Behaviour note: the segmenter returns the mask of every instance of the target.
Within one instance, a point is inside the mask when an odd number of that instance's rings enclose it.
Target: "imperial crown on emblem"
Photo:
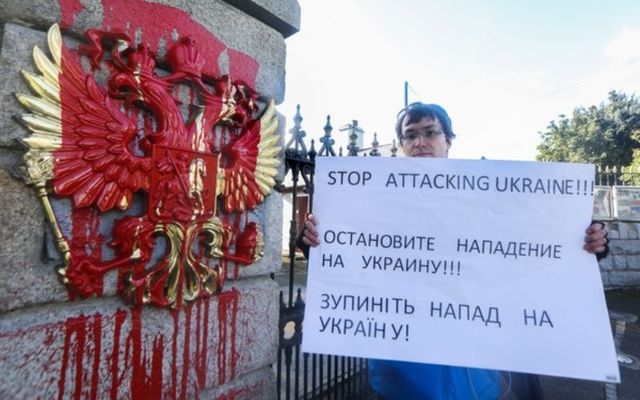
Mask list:
[[[74,51],[64,46],[58,26],[54,24],[48,32],[49,58],[36,46],[32,54],[39,73],[21,72],[35,95],[17,94],[18,101],[31,112],[20,117],[32,134],[23,140],[28,149],[24,157],[26,181],[37,189],[63,259],[57,271],[72,297],[86,297],[101,294],[104,274],[118,269],[118,291],[131,302],[179,308],[187,301],[217,293],[223,287],[226,263],[251,264],[262,256],[263,240],[257,224],[235,214],[254,209],[272,189],[279,168],[280,139],[276,132],[277,121],[272,100],[261,110],[257,93],[242,81],[233,81],[227,76],[205,76],[202,72],[204,62],[193,40],[184,36],[170,47],[162,64],[169,72],[164,73],[157,69],[155,55],[142,45],[135,45],[127,35],[93,30],[87,32],[89,44]],[[115,211],[119,213],[112,225],[110,247],[114,256],[103,259],[89,256],[59,224],[50,197],[70,200],[72,210],[95,209],[101,216]],[[187,108],[180,100],[178,86],[188,88],[191,101]],[[142,212],[131,212],[134,202],[143,203]],[[83,68],[81,54],[88,57],[90,68]],[[161,240],[165,244],[163,252],[158,250]]]

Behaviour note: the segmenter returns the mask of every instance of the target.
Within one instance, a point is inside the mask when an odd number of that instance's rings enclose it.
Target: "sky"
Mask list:
[[[409,100],[440,104],[449,112],[456,135],[449,157],[471,159],[535,160],[541,131],[561,114],[570,115],[575,107],[604,103],[610,90],[618,90],[630,94],[640,94],[640,1],[508,0],[462,1],[390,0],[300,0],[301,14],[301,30],[287,39],[286,84],[285,101],[277,108],[287,119],[287,141],[297,103],[301,105],[302,125],[309,138],[319,139],[323,135],[326,116],[330,115],[337,146],[347,146],[347,134],[338,129],[356,119],[365,132],[365,146],[371,142],[375,131],[380,143],[389,143],[394,137],[394,126],[397,113],[404,105],[404,81],[409,83]]]

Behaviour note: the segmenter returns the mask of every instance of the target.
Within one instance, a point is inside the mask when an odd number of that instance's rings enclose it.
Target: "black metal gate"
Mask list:
[[[367,361],[361,358],[316,354],[301,353],[300,346],[302,339],[302,324],[305,306],[304,297],[304,282],[296,288],[294,282],[296,268],[306,268],[306,261],[296,263],[296,242],[303,217],[313,209],[313,189],[315,156],[336,156],[333,146],[335,141],[331,136],[332,129],[329,116],[324,128],[325,134],[320,140],[322,144],[320,151],[316,153],[314,139],[308,149],[304,142],[305,132],[301,126],[302,118],[299,105],[285,150],[286,162],[284,194],[291,194],[292,209],[289,233],[289,249],[288,288],[287,293],[280,291],[279,345],[277,363],[277,387],[278,399],[365,399],[372,396],[368,381]],[[348,156],[358,156],[358,148],[356,144],[356,135],[352,132],[348,149]],[[373,156],[378,156],[377,142],[374,137],[373,149],[367,154]],[[300,210],[299,199],[307,197],[308,208]],[[342,156],[341,148],[338,156]]]

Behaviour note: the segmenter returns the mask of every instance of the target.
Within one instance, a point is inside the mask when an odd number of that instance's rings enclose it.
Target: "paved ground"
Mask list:
[[[542,376],[541,381],[546,400],[567,400],[571,399],[584,400],[595,400],[606,399],[604,383],[580,380],[550,377]],[[631,314],[640,317],[640,290],[636,289],[606,291],[607,304],[610,311],[617,311]],[[640,400],[640,366],[636,365],[636,369],[620,367],[622,383],[616,387],[618,400]],[[620,348],[623,352],[640,358],[640,321],[633,324],[627,324]],[[298,262],[294,271],[294,288],[303,287],[306,283],[306,273],[303,262]],[[282,271],[274,276],[285,294],[285,302],[288,291],[289,271],[287,264]],[[617,397],[609,397],[610,400]]]

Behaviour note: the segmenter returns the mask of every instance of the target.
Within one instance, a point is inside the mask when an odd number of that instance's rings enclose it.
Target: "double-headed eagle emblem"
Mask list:
[[[50,59],[36,45],[33,56],[38,73],[22,72],[34,95],[17,94],[18,101],[31,112],[20,117],[32,134],[23,140],[29,150],[25,155],[25,179],[37,189],[64,261],[57,271],[72,296],[85,297],[101,293],[103,274],[118,269],[118,291],[134,303],[178,307],[201,296],[213,295],[222,288],[227,262],[248,265],[261,257],[263,244],[258,225],[234,214],[255,208],[272,189],[279,167],[280,139],[276,133],[277,123],[273,101],[267,104],[261,115],[256,92],[243,82],[231,80],[228,76],[215,77],[202,74],[204,62],[190,37],[181,38],[169,48],[162,65],[168,73],[157,70],[155,55],[143,45],[134,45],[127,35],[93,30],[87,32],[89,45],[79,47],[79,53],[87,56],[90,66],[83,66],[81,55],[64,46],[58,26],[54,25],[47,34]],[[101,214],[119,212],[112,226],[110,247],[114,255],[105,260],[88,256],[58,222],[49,195],[57,199],[70,198],[72,210],[94,208]],[[131,210],[136,202],[147,206],[137,213]]]

